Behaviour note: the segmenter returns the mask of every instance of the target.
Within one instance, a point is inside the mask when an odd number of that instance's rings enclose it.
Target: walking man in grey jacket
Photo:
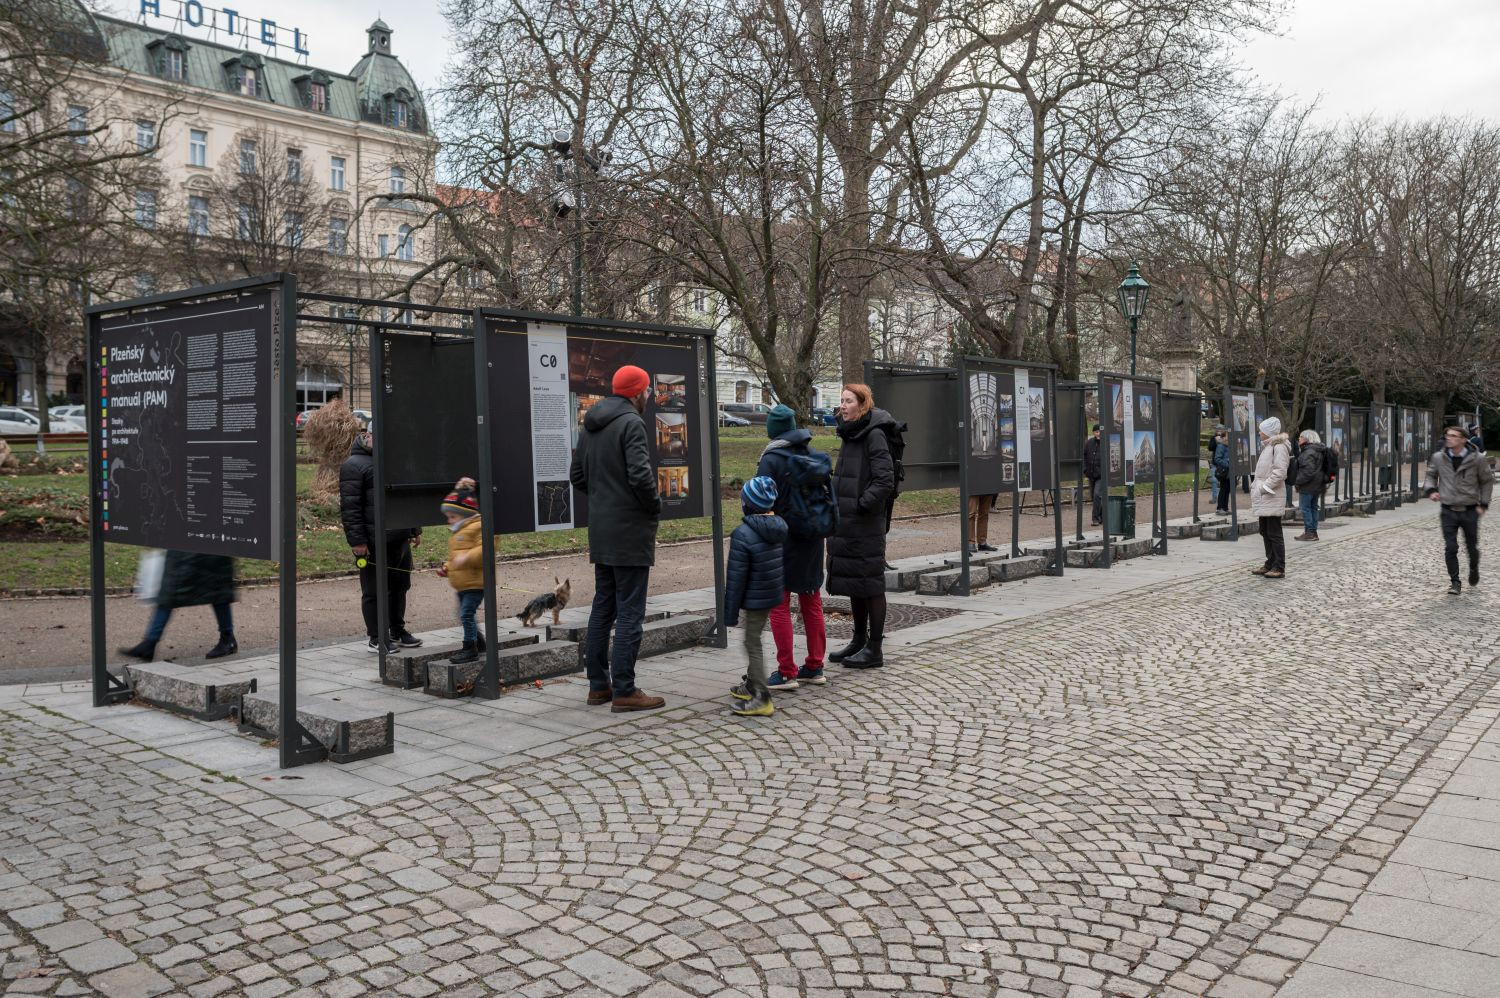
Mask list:
[[[1479,578],[1478,518],[1486,513],[1491,497],[1494,475],[1486,458],[1467,442],[1463,429],[1452,425],[1445,430],[1444,447],[1430,457],[1424,486],[1432,501],[1442,503],[1441,526],[1445,544],[1445,561],[1451,582],[1448,594],[1462,594],[1458,555],[1458,532],[1462,530],[1468,557],[1470,587],[1477,586]]]
[[[586,637],[585,659],[590,688],[588,705],[611,704],[614,713],[663,707],[665,699],[647,695],[635,687],[635,665],[642,638],[645,608],[661,503],[650,458],[646,427],[642,418],[650,387],[650,377],[642,368],[627,365],[619,369],[612,378],[612,395],[593,406],[586,415],[569,474],[573,487],[587,496],[589,553],[595,568],[595,593]]]

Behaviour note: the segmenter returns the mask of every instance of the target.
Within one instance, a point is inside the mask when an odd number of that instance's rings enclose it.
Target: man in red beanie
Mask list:
[[[642,418],[650,387],[650,376],[638,366],[623,366],[612,377],[612,396],[593,406],[586,415],[571,466],[570,479],[576,489],[587,496],[590,562],[595,565],[595,593],[586,637],[585,658],[590,687],[588,705],[611,704],[614,713],[663,707],[665,699],[647,695],[635,687],[635,665],[642,637],[650,568],[654,565],[654,549],[661,504],[649,452],[647,430]]]

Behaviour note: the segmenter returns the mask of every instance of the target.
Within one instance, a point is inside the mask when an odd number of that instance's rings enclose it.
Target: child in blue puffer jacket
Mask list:
[[[787,523],[773,512],[777,496],[775,481],[767,476],[756,476],[742,488],[743,522],[732,533],[728,564],[725,609],[727,626],[735,626],[743,610],[745,643],[748,654],[748,672],[742,683],[730,692],[737,701],[730,710],[740,716],[770,716],[774,710],[769,690],[762,641],[771,610],[781,604],[784,593],[783,549],[788,533]]]

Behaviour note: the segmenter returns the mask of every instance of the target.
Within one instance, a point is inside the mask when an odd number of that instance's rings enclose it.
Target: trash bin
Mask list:
[[[1136,522],[1135,513],[1135,499],[1125,496],[1109,496],[1107,500],[1107,529],[1111,535],[1134,539]]]

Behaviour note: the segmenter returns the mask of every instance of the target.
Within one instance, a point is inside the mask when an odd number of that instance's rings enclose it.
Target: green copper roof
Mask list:
[[[331,72],[194,37],[176,35],[169,31],[98,14],[95,19],[107,44],[110,64],[130,72],[159,78],[157,53],[165,43],[186,42],[185,85],[247,100],[260,100],[286,107],[305,108],[302,88],[295,82],[303,77],[326,78],[328,93],[328,116],[336,118],[390,124],[387,96],[405,89],[411,113],[405,130],[426,133],[429,128],[421,95],[404,66],[394,56],[379,52],[368,52],[349,74]],[[231,89],[225,64],[248,54],[259,61],[260,95],[252,99]]]

